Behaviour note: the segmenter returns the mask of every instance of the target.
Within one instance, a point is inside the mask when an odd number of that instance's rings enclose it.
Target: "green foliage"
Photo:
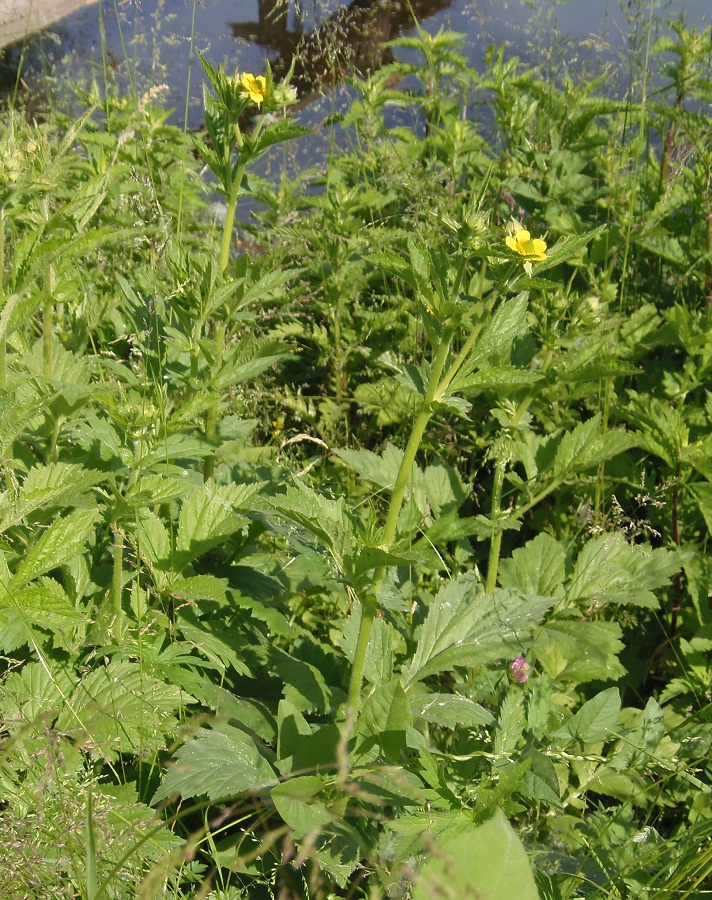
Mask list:
[[[6,109],[0,148],[0,712],[5,727],[0,759],[2,896],[194,897],[698,897],[710,888],[711,613],[712,397],[709,78],[709,40],[676,24],[650,52],[668,55],[656,101],[603,97],[601,81],[550,80],[493,49],[481,74],[468,69],[457,34],[417,32],[393,43],[409,56],[352,83],[352,99],[339,124],[352,145],[332,152],[326,170],[276,184],[258,176],[252,165],[268,150],[307,131],[284,113],[296,98],[289,82],[229,74],[206,61],[205,130],[191,137],[171,125],[154,92],[134,100],[86,92],[87,113],[34,124]],[[228,205],[224,227],[212,224],[199,168],[206,163]],[[238,198],[262,203],[232,246]],[[523,230],[550,247],[539,259],[521,253]],[[461,113],[485,105],[492,128]]]

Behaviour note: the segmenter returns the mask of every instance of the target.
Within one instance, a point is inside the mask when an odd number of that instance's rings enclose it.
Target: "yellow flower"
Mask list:
[[[508,248],[532,261],[541,261],[546,259],[546,243],[540,239],[532,239],[528,230],[516,230],[513,237],[508,235],[506,238],[506,243]]]
[[[267,88],[265,76],[254,76],[250,73],[244,73],[240,79],[240,83],[243,88],[248,94],[251,100],[259,107],[265,98]]]

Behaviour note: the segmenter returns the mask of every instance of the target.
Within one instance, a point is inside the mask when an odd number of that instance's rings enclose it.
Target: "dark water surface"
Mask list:
[[[213,62],[226,61],[231,68],[259,73],[267,57],[278,72],[285,69],[301,40],[297,81],[305,107],[327,107],[322,97],[333,92],[345,67],[373,68],[390,58],[379,49],[380,42],[413,32],[412,7],[424,28],[432,33],[443,27],[466,34],[465,49],[473,65],[479,66],[488,46],[502,44],[528,62],[565,63],[575,71],[592,72],[604,60],[622,59],[635,41],[642,42],[649,18],[683,18],[688,27],[706,28],[712,21],[712,0],[538,0],[386,0],[341,0],[306,0],[302,7],[291,0],[102,0],[53,26],[51,33],[32,37],[23,48],[23,64],[28,75],[53,67],[64,82],[87,80],[87,72],[106,69],[138,91],[150,84],[165,83],[178,120],[183,121],[187,104],[188,124],[193,128],[201,123],[201,68],[194,51],[205,51]],[[16,60],[21,48],[13,50]]]

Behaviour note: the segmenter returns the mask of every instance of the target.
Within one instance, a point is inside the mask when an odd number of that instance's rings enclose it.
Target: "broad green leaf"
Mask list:
[[[23,730],[30,726],[44,727],[53,721],[63,708],[64,698],[69,697],[74,689],[75,681],[65,667],[55,664],[50,668],[37,662],[31,662],[24,665],[20,671],[12,672],[7,678],[3,686],[2,713],[6,727],[14,731]]]
[[[499,581],[502,587],[519,591],[524,594],[533,594],[560,598],[563,594],[563,584],[565,577],[566,552],[562,544],[546,533],[543,532],[522,547],[514,550],[511,558],[500,561]]]
[[[638,718],[636,727],[627,732],[622,732],[621,744],[617,752],[610,761],[611,767],[623,769],[634,766],[643,766],[651,762],[652,756],[658,749],[666,733],[663,711],[655,698],[650,697],[643,711],[634,710]],[[623,714],[634,712],[630,710],[623,710]]]
[[[393,678],[394,652],[392,626],[381,618],[376,618],[373,624],[366,655],[364,670],[364,679],[373,684],[381,684]],[[357,599],[353,605],[352,613],[343,623],[343,639],[337,639],[349,662],[353,664],[361,617],[361,604]]]
[[[539,900],[539,895],[528,858],[523,845],[500,808],[487,822],[449,839],[439,840],[429,852],[425,863],[417,876],[413,891],[413,900],[432,900],[437,897],[453,897],[471,900]]]
[[[587,542],[579,553],[566,595],[569,600],[588,600],[598,608],[609,603],[626,604],[656,609],[659,601],[652,591],[665,587],[686,561],[687,555],[679,551],[669,551],[663,548],[652,549],[643,545],[629,544],[619,532],[597,536]]]
[[[272,789],[271,796],[276,809],[282,818],[291,828],[295,839],[299,840],[314,832],[318,832],[330,823],[334,818],[323,802],[314,798],[325,786],[318,776],[299,776],[288,780]]]
[[[487,596],[483,587],[473,573],[466,573],[448,584],[431,602],[412,660],[404,671],[404,687],[435,673],[452,670],[457,665],[472,667],[483,666],[503,658],[513,658],[521,652],[524,643],[528,642],[527,629],[538,622],[553,603],[553,599],[534,596],[524,596],[512,591],[499,589]]]
[[[640,441],[634,436],[622,431],[612,430],[601,433],[601,418],[599,413],[589,420],[578,424],[573,431],[565,433],[559,444],[553,466],[553,474],[556,479],[563,479],[596,466],[620,453],[637,445]]]
[[[143,506],[167,503],[184,496],[192,489],[192,485],[184,479],[158,474],[143,474],[131,486],[124,498],[125,502],[133,506]]]
[[[393,679],[387,683],[377,686],[373,692],[369,695],[364,705],[358,721],[359,731],[364,735],[381,739],[389,732],[405,732],[406,727],[412,723],[412,715],[409,702],[399,679]]]
[[[556,808],[561,808],[560,790],[558,777],[553,763],[550,758],[540,751],[527,747],[522,754],[522,759],[530,762],[529,769],[524,778],[526,788],[522,791],[533,800],[540,800]]]
[[[505,301],[496,311],[490,319],[478,341],[473,352],[458,374],[458,380],[452,386],[453,391],[457,389],[456,384],[465,379],[491,355],[503,349],[510,347],[514,339],[524,331],[527,319],[528,297],[528,292],[523,292],[515,297]]]
[[[393,490],[403,457],[403,451],[388,442],[382,454],[378,454],[363,448],[356,450],[335,450],[334,454],[341,459],[362,478],[384,489]]]
[[[436,693],[415,696],[411,699],[410,704],[414,716],[418,716],[434,724],[453,729],[458,728],[477,728],[495,723],[495,718],[488,710],[466,697],[453,694]]]
[[[16,499],[6,493],[0,495],[0,533],[17,524],[37,510],[51,508],[57,506],[69,506],[86,503],[90,488],[104,480],[105,474],[74,465],[63,463],[56,463],[45,466],[36,466],[30,469]]]
[[[256,791],[275,784],[278,779],[271,765],[262,754],[252,738],[244,732],[224,723],[211,729],[200,729],[197,735],[181,747],[175,755],[176,761],[169,766],[163,782],[152,798],[152,805],[178,794],[184,798],[207,796],[210,801],[233,799],[246,792]]]
[[[171,567],[172,547],[171,537],[168,530],[159,517],[149,509],[137,510],[136,517],[136,524],[133,535],[133,540],[137,554],[161,571],[169,571]]]
[[[564,739],[564,747],[571,743],[581,752],[589,752],[609,737],[617,724],[621,706],[621,700],[618,688],[612,687],[601,692],[587,702],[565,723],[564,727],[553,733],[552,737]]]
[[[194,600],[212,600],[221,604],[225,602],[228,583],[228,578],[218,578],[212,575],[196,575],[183,578],[177,578],[170,583],[169,589],[172,596]]]
[[[623,649],[621,626],[616,622],[559,619],[550,621],[537,630],[532,649],[537,661],[548,675],[557,680],[577,684],[593,681],[616,681],[626,674],[626,670],[618,658]]]
[[[225,619],[221,616],[209,615],[199,618],[194,609],[184,607],[176,617],[176,626],[186,640],[191,642],[196,651],[221,668],[231,667],[240,675],[251,676],[250,669],[242,657],[242,642],[240,633],[233,633],[225,625]]]
[[[446,465],[439,461],[436,461],[425,469],[423,476],[423,485],[433,516],[437,518],[459,508],[467,498],[468,490],[457,470],[451,466]]]
[[[510,757],[523,739],[527,721],[524,693],[516,686],[510,686],[500,707],[497,718],[498,726],[494,736],[494,745],[495,753]]]
[[[178,687],[164,682],[146,673],[139,662],[113,661],[105,666],[99,666],[85,675],[79,683],[56,726],[97,754],[142,753],[145,749],[163,744],[167,733],[173,730],[177,723],[174,715],[187,704],[196,701]]]
[[[50,578],[43,578],[11,591],[0,598],[0,608],[12,608],[32,612],[44,612],[81,621],[85,618],[85,614],[77,610],[59,583]]]
[[[334,502],[303,484],[299,483],[295,486],[290,486],[285,493],[268,499],[269,503],[280,515],[297,524],[312,534],[329,550],[343,572],[346,567],[346,559],[351,557],[354,544],[353,525],[348,514],[343,497]]]
[[[83,550],[99,515],[96,510],[74,510],[62,518],[56,518],[31,548],[21,563],[11,583],[13,588],[18,588],[41,575],[61,565]]]
[[[322,673],[314,666],[276,647],[271,647],[269,653],[269,661],[271,666],[284,683],[284,697],[294,704],[296,708],[303,712],[312,712],[325,713],[330,706],[331,700],[331,694],[324,680]]]
[[[465,377],[459,374],[452,382],[450,389],[467,397],[486,391],[509,391],[533,384],[542,379],[542,375],[507,365],[501,366],[489,366],[470,374]]]
[[[236,507],[242,507],[255,493],[253,488],[234,485],[221,486],[207,483],[184,498],[181,508],[176,541],[176,551],[173,565],[174,571],[181,571],[187,564],[218,544],[248,523],[247,519],[236,511]]]

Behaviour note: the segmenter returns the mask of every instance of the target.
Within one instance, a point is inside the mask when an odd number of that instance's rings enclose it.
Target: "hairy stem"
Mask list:
[[[386,550],[390,549],[395,539],[398,519],[416,456],[426,427],[432,415],[434,399],[438,390],[443,369],[448,357],[453,332],[450,328],[444,334],[431,369],[430,377],[420,411],[415,419],[401,463],[391,497],[383,533],[382,546]],[[370,636],[377,607],[377,596],[384,579],[386,567],[382,565],[376,569],[370,592],[362,600],[362,612],[348,692],[347,713],[355,721],[358,713],[363,675]]]
[[[502,530],[498,523],[501,511],[501,501],[504,478],[505,464],[503,459],[497,458],[495,464],[494,481],[493,483],[491,513],[493,533],[491,538],[487,569],[487,574],[485,588],[487,594],[493,593],[496,587],[502,536]]]
[[[205,428],[205,437],[208,442],[212,444],[216,443],[217,437],[218,416],[219,408],[219,399],[215,399],[210,405],[206,413]],[[215,326],[215,342],[216,358],[220,358],[224,349],[226,326],[224,322],[217,322]],[[205,483],[214,477],[215,462],[216,458],[214,452],[204,458],[203,478]]]
[[[117,638],[121,636],[123,615],[122,604],[122,587],[123,581],[122,577],[123,549],[123,533],[116,528],[114,531],[114,539],[113,562],[110,604],[114,622],[114,632]]]

